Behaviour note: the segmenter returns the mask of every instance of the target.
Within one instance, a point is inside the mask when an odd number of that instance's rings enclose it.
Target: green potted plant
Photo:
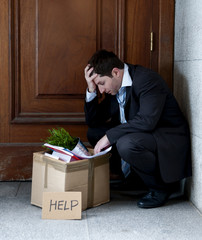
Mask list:
[[[60,128],[54,129],[56,128],[50,129],[48,131],[50,134],[51,135],[44,140],[43,140],[44,142],[49,144],[66,148],[70,150],[73,150],[79,141],[80,139],[76,137],[72,137],[64,128],[58,127]]]

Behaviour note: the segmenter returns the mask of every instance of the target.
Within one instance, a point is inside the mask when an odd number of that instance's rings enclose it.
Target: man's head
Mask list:
[[[109,52],[105,50],[100,50],[95,53],[88,62],[89,69],[93,69],[90,74],[90,78],[93,74],[97,74],[98,75],[94,78],[94,82],[98,87],[98,88],[101,93],[105,92],[109,94],[114,95],[117,93],[121,86],[123,74],[124,64],[113,52]]]
[[[92,68],[93,66],[93,71],[91,74],[91,75],[94,73],[99,74],[101,77],[104,76],[112,77],[112,72],[113,68],[123,69],[124,68],[124,64],[113,52],[109,52],[105,50],[99,50],[94,54],[88,62],[89,66],[89,68]]]

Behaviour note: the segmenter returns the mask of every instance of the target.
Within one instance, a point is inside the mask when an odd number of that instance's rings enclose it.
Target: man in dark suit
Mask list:
[[[156,73],[151,70],[138,65],[132,65],[123,63],[114,53],[104,50],[100,50],[93,55],[89,61],[85,69],[85,76],[88,87],[86,95],[85,107],[86,121],[89,127],[88,134],[89,141],[94,147],[94,152],[97,153],[106,147],[112,144],[112,156],[110,170],[115,173],[122,174],[121,167],[122,165],[130,166],[129,172],[131,170],[138,174],[150,191],[144,197],[138,201],[137,205],[142,208],[158,207],[163,205],[168,199],[173,190],[174,185],[182,179],[191,176],[190,144],[189,131],[188,125],[177,103],[175,98],[163,79]],[[97,97],[97,87],[101,94],[106,93],[103,99]],[[126,170],[125,174],[128,174]]]

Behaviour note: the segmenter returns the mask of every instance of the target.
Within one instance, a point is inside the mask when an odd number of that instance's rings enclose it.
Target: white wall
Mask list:
[[[202,212],[202,0],[176,0],[175,9],[175,40],[174,75],[174,93],[182,109],[190,124],[192,147],[192,160],[193,174],[192,178],[188,181],[188,185],[187,189],[190,199],[197,208]]]

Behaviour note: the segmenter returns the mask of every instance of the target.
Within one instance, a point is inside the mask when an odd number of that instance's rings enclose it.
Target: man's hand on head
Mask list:
[[[103,149],[110,145],[110,143],[106,135],[100,139],[97,143],[94,149],[94,154],[97,154],[98,153]]]
[[[91,76],[91,74],[93,71],[93,67],[90,68],[90,67],[91,66],[87,65],[84,70],[85,76],[86,81],[88,86],[88,91],[90,92],[94,92],[96,89],[96,85],[94,81],[94,80],[97,76],[96,72],[95,74],[94,72]]]

